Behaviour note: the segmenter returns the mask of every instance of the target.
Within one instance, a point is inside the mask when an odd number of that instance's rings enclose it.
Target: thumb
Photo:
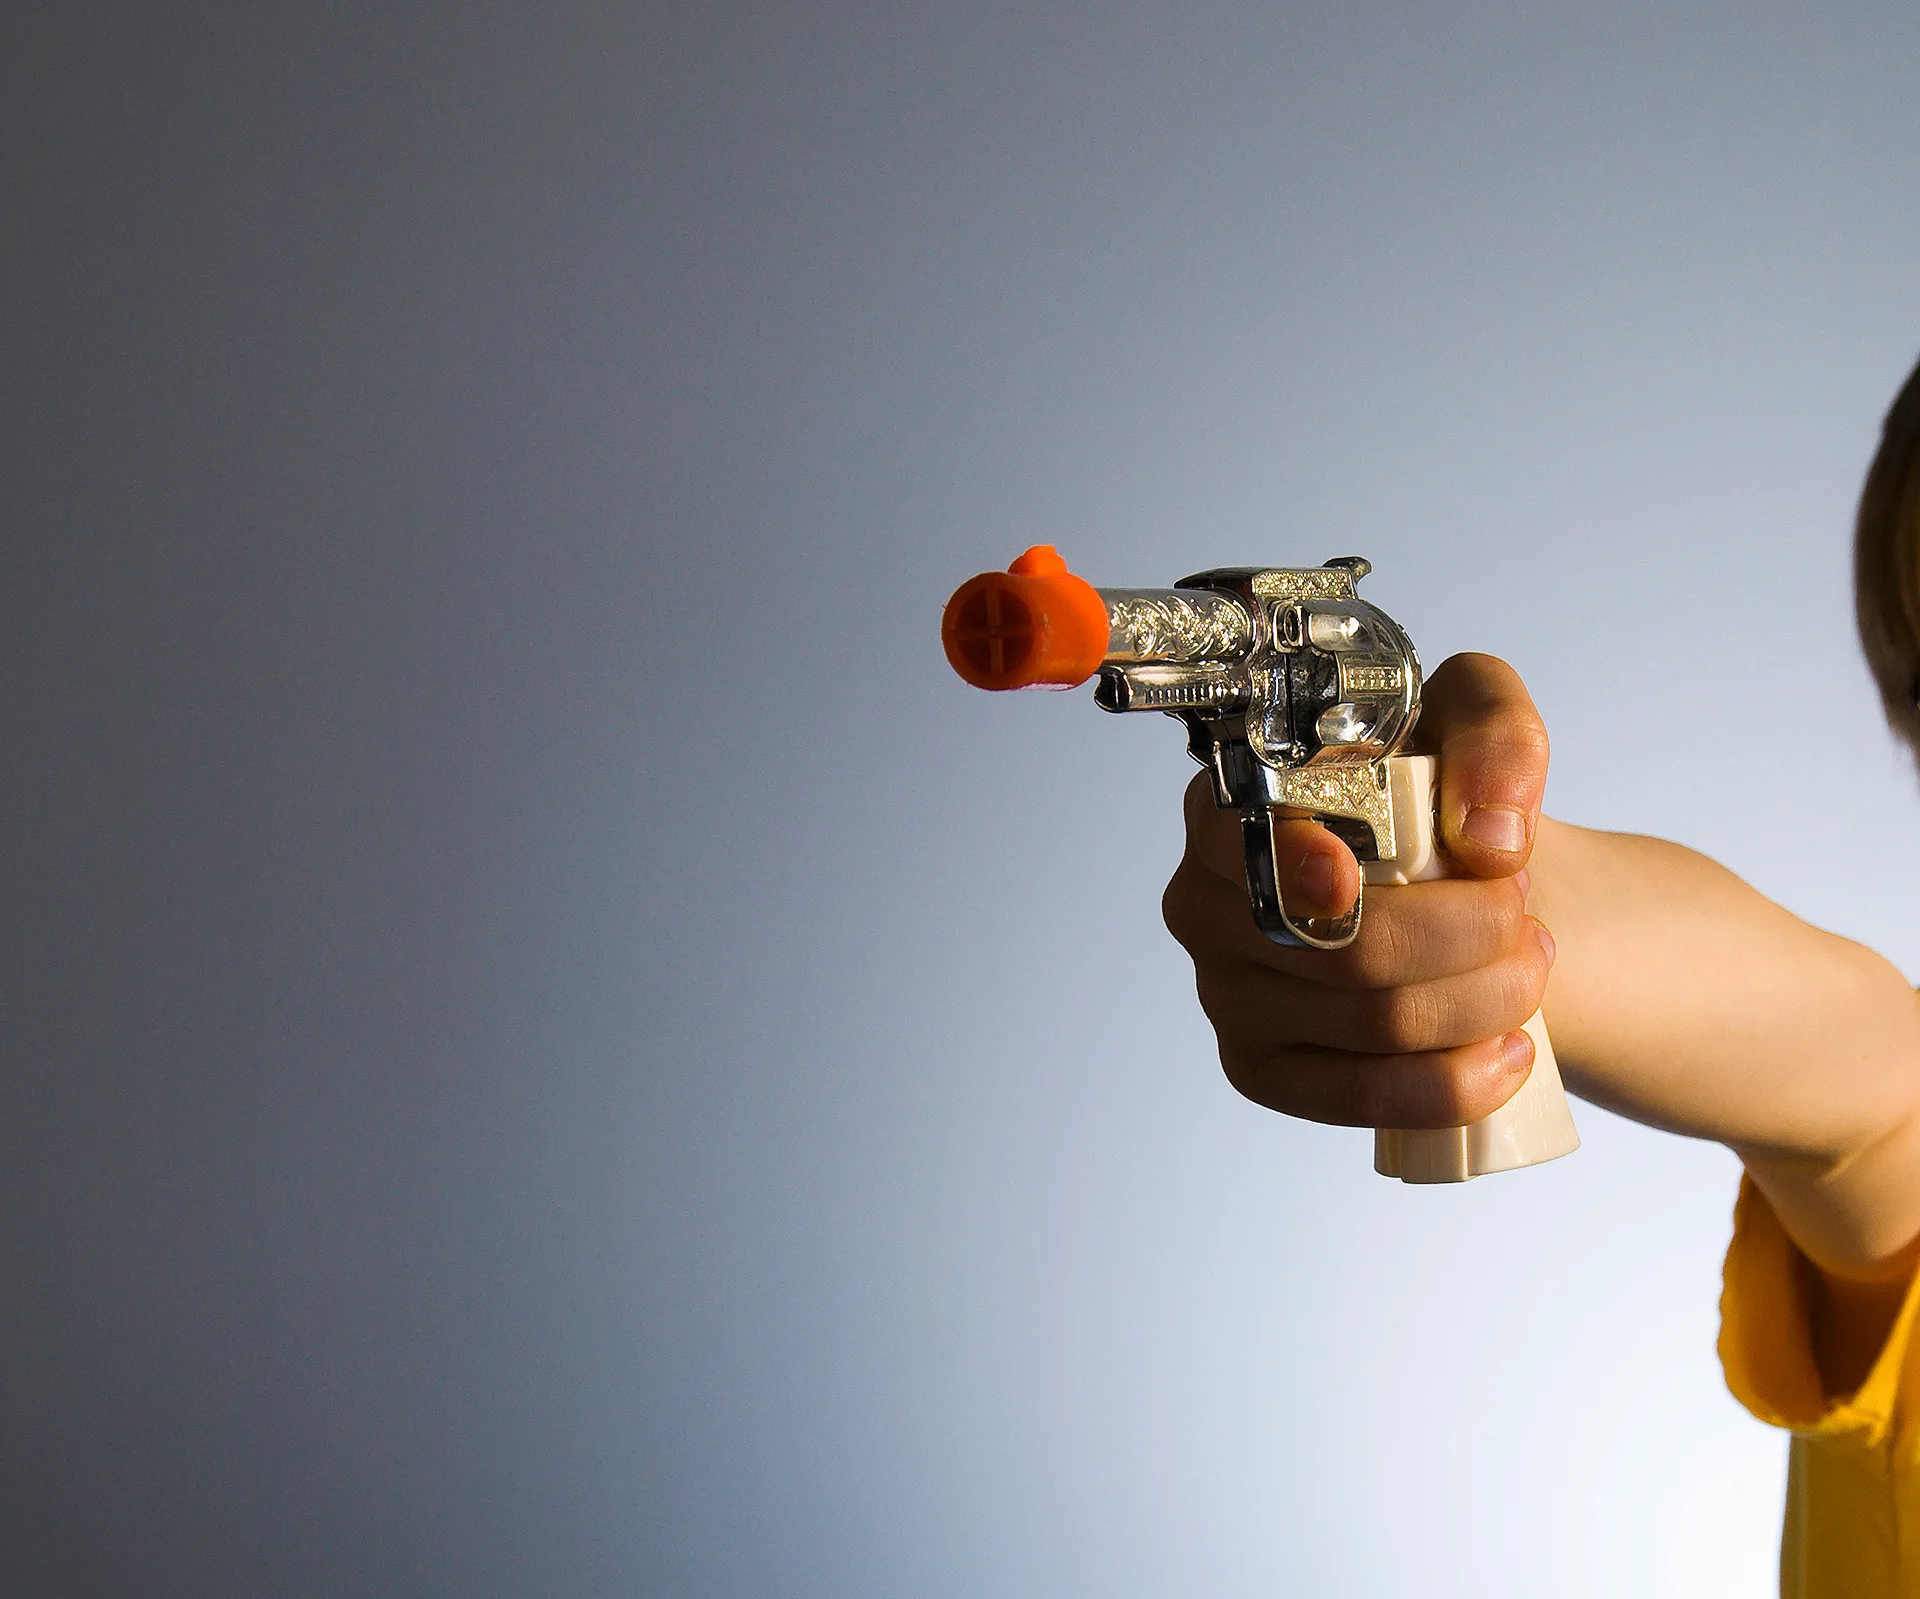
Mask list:
[[[1518,674],[1505,662],[1488,655],[1464,654],[1448,658],[1425,683],[1415,744],[1439,759],[1440,796],[1438,817],[1443,848],[1466,870],[1480,878],[1510,877],[1526,866],[1535,836],[1549,763],[1549,742],[1545,726]]]

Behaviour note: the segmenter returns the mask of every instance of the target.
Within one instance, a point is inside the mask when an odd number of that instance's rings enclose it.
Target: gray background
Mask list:
[[[1156,583],[1203,564],[1372,556],[1371,591],[1437,660],[1471,646],[1517,662],[1555,730],[1557,814],[1682,838],[1920,974],[1913,782],[1882,730],[1849,633],[1845,530],[1880,412],[1920,347],[1920,21],[1908,5],[513,6],[10,12],[0,53],[3,877],[0,881],[0,1587],[53,1595],[1761,1595],[1770,1585],[1784,1448],[1725,1397],[1711,1349],[1734,1162],[1586,1110],[1577,1160],[1448,1192],[1373,1179],[1364,1134],[1281,1122],[1232,1096],[1157,910],[1188,766],[1165,722],[1102,718],[1079,696],[976,696],[947,674],[935,638],[947,590],[1043,538],[1101,582]]]

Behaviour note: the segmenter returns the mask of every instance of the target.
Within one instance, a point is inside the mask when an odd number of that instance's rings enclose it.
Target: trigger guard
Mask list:
[[[1351,909],[1339,918],[1292,918],[1286,909],[1278,881],[1271,808],[1263,806],[1258,810],[1241,813],[1243,852],[1250,907],[1255,924],[1268,939],[1280,946],[1330,951],[1345,948],[1353,942],[1360,928],[1364,881]]]

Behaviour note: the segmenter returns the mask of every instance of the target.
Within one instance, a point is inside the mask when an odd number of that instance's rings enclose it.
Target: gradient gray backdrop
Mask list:
[[[1082,696],[976,696],[947,674],[935,637],[954,583],[1045,539],[1100,581],[1154,584],[1201,565],[1363,554],[1430,665],[1461,647],[1503,652],[1527,674],[1555,734],[1558,815],[1682,838],[1920,974],[1920,799],[1880,725],[1850,634],[1845,528],[1881,410],[1920,346],[1920,22],[1910,5],[425,5],[10,12],[0,42],[3,420],[0,1203],[0,1589],[20,1595],[788,1596],[1759,1595],[1770,1589],[1784,1448],[1725,1397],[1711,1349],[1734,1162],[1585,1110],[1579,1158],[1455,1191],[1412,1191],[1370,1176],[1365,1134],[1287,1123],[1235,1099],[1157,911],[1188,767],[1171,725],[1100,717]]]

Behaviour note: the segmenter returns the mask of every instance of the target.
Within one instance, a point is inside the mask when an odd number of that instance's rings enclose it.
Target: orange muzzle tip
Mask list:
[[[1032,546],[1004,572],[982,573],[959,586],[946,605],[942,626],[942,640],[948,660],[960,677],[979,689],[1004,690],[1041,686],[1069,689],[1086,681],[1099,669],[1107,651],[1109,632],[1107,609],[1094,587],[1069,571],[1053,546]]]

